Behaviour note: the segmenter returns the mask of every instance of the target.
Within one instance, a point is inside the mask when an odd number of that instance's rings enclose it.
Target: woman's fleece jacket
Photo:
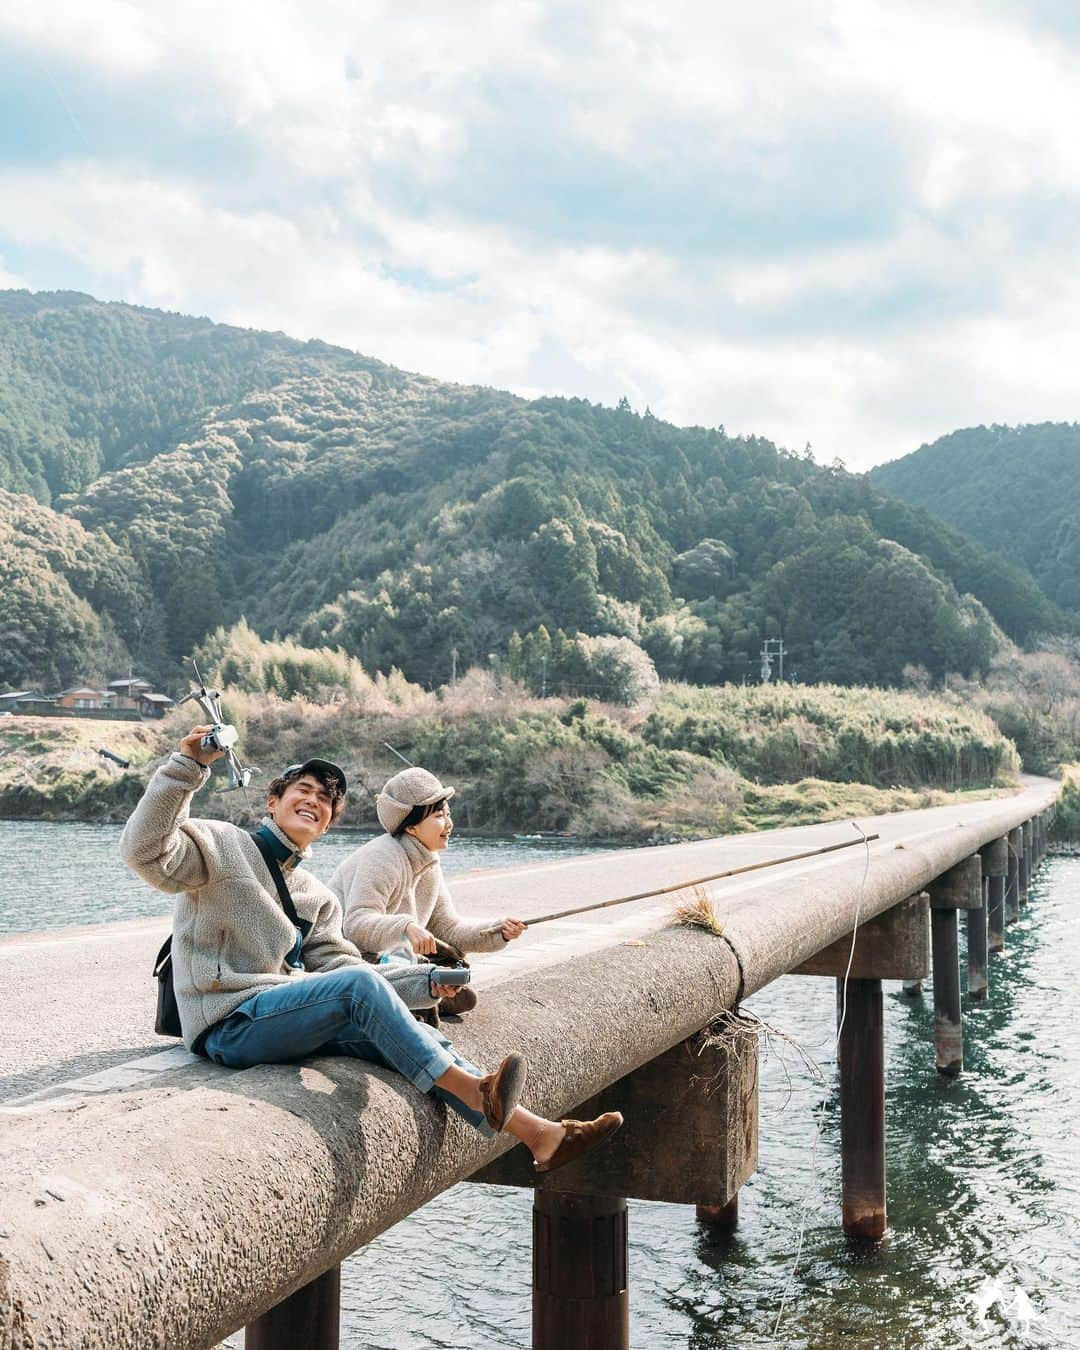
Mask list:
[[[462,951],[495,951],[506,945],[500,931],[501,921],[466,921],[455,908],[437,857],[409,833],[396,838],[387,832],[360,847],[336,868],[328,884],[344,908],[343,933],[359,950],[379,954],[404,943],[406,926],[413,922]]]
[[[334,894],[307,870],[294,864],[309,853],[297,850],[281,867],[298,916],[313,925],[300,951],[304,970],[292,969],[286,962],[298,934],[281,905],[270,873],[252,837],[229,822],[189,818],[190,799],[210,776],[209,770],[178,752],[155,772],[122,834],[120,850],[123,860],[151,886],[175,895],[172,950],[174,985],[185,1045],[195,1050],[207,1030],[260,990],[350,966],[361,966],[376,975],[342,933],[340,904]],[[434,1007],[427,984],[428,966],[402,968],[403,983],[391,976],[391,982],[410,1007]],[[271,824],[279,838],[295,850],[295,844]]]

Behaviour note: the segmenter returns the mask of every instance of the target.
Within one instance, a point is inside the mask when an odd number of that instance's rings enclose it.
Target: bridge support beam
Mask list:
[[[743,1183],[756,1170],[758,1141],[758,1045],[756,1030],[732,1026],[715,1032],[705,1031],[665,1052],[577,1107],[573,1115],[588,1118],[609,1110],[623,1111],[627,1124],[606,1146],[565,1167],[548,1180],[534,1172],[526,1148],[513,1148],[471,1176],[470,1182],[549,1188],[579,1195],[626,1197],[727,1209]]]
[[[244,1350],[294,1350],[302,1345],[307,1350],[338,1350],[340,1322],[340,1266],[336,1266],[297,1291],[246,1327]]]
[[[955,908],[935,908],[931,910],[935,1028],[936,1067],[939,1073],[951,1077],[959,1076],[963,1066],[963,1049],[958,936],[958,912]]]
[[[1009,847],[1009,868],[1005,904],[1006,925],[1017,922],[1019,918],[1020,894],[1020,861],[1023,849],[1023,830],[1018,827],[1011,830],[1008,835]]]
[[[1033,868],[1032,863],[1032,849],[1033,827],[1030,819],[1021,826],[1022,840],[1022,847],[1020,863],[1020,893],[1019,897],[1021,906],[1027,906]]]
[[[987,911],[990,951],[1003,952],[1005,945],[1005,894],[1008,872],[1008,836],[1003,836],[983,847],[980,852],[987,893]]]
[[[793,974],[833,976],[836,980],[839,1090],[841,1115],[842,1222],[845,1234],[858,1240],[880,1240],[887,1229],[885,1122],[885,1094],[882,978],[901,979],[918,989],[930,966],[929,895],[921,891],[859,927],[853,947],[850,935],[831,944],[794,969]]]
[[[986,1000],[988,993],[988,910],[985,898],[987,889],[986,882],[981,882],[984,899],[983,905],[978,909],[967,910],[968,980],[968,996],[971,1002],[981,1002]]]
[[[699,1221],[718,1234],[733,1234],[738,1226],[739,1198],[737,1193],[730,1201],[723,1205],[696,1204],[696,1215]]]
[[[980,912],[985,926],[980,857],[976,853],[955,866],[931,883],[930,888],[935,1024],[936,1065],[939,1072],[948,1077],[959,1076],[963,1067],[963,1041],[959,963],[958,910],[963,909]]]
[[[565,1350],[569,1347],[608,1347],[612,1350],[629,1350],[630,1335],[627,1208],[625,1198],[571,1194],[553,1190],[536,1190],[534,1197],[533,1222],[533,1350]]]
[[[861,925],[856,934],[853,954],[850,934],[824,948],[792,970],[792,974],[826,976],[841,979],[848,973],[850,979],[902,979],[906,984],[919,984],[930,971],[930,948],[927,915],[930,900],[927,892],[919,892]]]
[[[839,1030],[839,1079],[841,1116],[842,1218],[845,1235],[855,1239],[880,1240],[887,1229],[886,1180],[884,1049],[882,985],[879,979],[850,979],[847,984],[844,1012]]]

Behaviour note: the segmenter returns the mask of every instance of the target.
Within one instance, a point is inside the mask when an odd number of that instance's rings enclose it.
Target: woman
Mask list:
[[[507,1055],[497,1070],[486,1075],[462,1056],[441,1033],[416,1021],[388,982],[341,935],[341,907],[333,894],[299,863],[342,812],[347,784],[341,768],[320,758],[289,766],[268,786],[267,815],[254,837],[231,823],[189,817],[191,799],[210,777],[208,766],[223,753],[202,744],[210,726],[196,726],[154,775],[121,836],[121,857],[149,884],[175,896],[172,953],[176,996],[184,1040],[191,1050],[229,1068],[290,1062],[312,1055],[349,1055],[395,1069],[422,1091],[435,1095],[487,1136],[504,1129],[529,1147],[538,1171],[552,1171],[608,1137],[622,1122],[615,1112],[588,1122],[546,1120],[518,1105],[525,1079],[525,1063],[519,1054]],[[290,915],[279,896],[272,870],[279,869],[294,912]]]
[[[527,924],[516,918],[467,920],[457,912],[441,869],[439,854],[448,847],[454,826],[449,803],[455,792],[422,767],[411,767],[390,778],[377,798],[377,816],[386,833],[368,842],[338,866],[328,882],[344,909],[343,930],[346,938],[364,953],[390,953],[402,948],[412,960],[436,954],[436,939],[463,951],[498,951],[525,931]],[[437,985],[432,988],[443,997],[442,1011],[461,1011],[475,1005],[475,994],[465,988],[451,1004],[452,988]]]

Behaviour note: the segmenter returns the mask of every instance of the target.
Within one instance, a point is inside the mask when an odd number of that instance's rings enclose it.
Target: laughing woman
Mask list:
[[[410,767],[391,778],[377,798],[377,816],[386,833],[360,847],[336,869],[329,883],[344,908],[344,936],[365,953],[385,953],[404,948],[417,960],[436,953],[436,938],[462,951],[497,951],[524,932],[527,924],[513,917],[468,921],[457,912],[441,869],[439,854],[447,848],[454,828],[449,802],[455,791],[422,767]],[[455,991],[449,987],[434,986],[444,994],[443,1012],[463,1011],[476,1003],[471,990]]]

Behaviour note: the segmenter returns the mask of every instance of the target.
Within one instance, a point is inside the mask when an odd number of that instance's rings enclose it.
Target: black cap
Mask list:
[[[307,772],[313,772],[336,781],[340,796],[344,797],[347,792],[347,781],[345,773],[336,763],[320,758],[311,758],[302,763],[292,764],[282,770],[281,777],[286,778],[298,777]]]

